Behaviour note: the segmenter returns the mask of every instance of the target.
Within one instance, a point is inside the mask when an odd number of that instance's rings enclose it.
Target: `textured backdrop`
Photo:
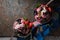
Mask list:
[[[33,21],[34,17],[33,16],[34,5],[39,1],[40,3],[47,3],[48,0],[46,1],[47,0],[42,1],[44,0],[39,0],[41,1],[37,0],[36,1],[34,0],[0,0],[0,36],[11,36],[12,32],[12,25],[15,20],[21,17],[24,17],[25,16],[29,18],[29,20]],[[54,5],[53,4],[53,6],[54,6]],[[57,33],[57,32],[56,31],[56,33]]]

